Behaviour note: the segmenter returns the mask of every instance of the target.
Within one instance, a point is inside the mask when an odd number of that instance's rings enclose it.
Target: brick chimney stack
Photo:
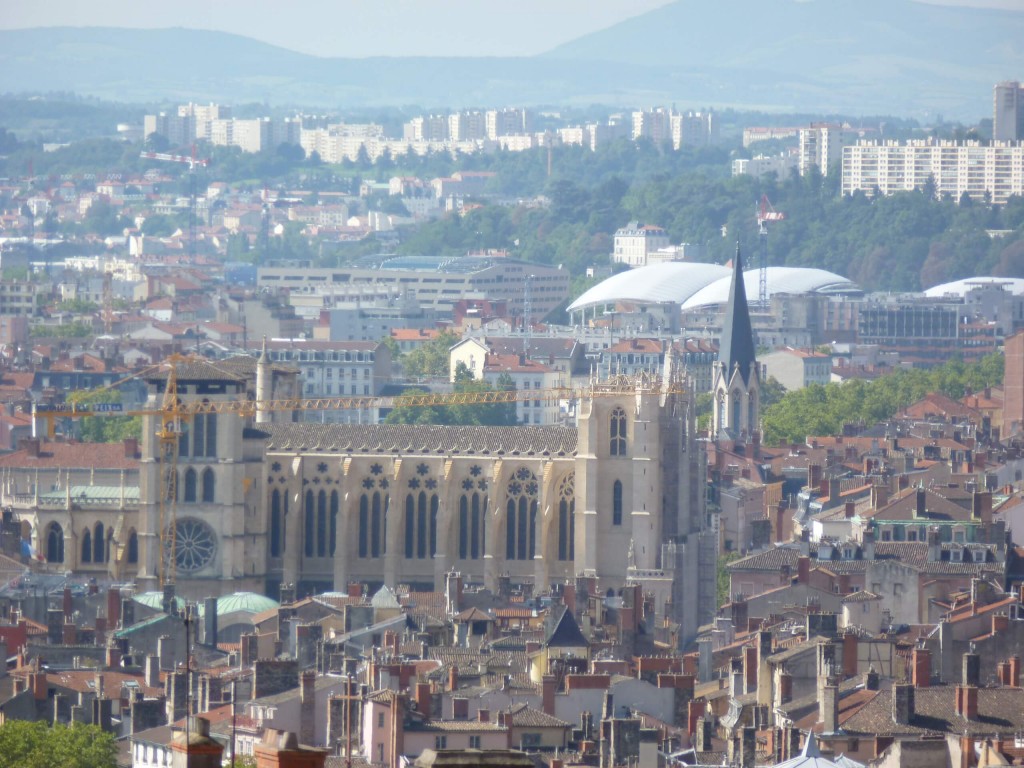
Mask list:
[[[920,647],[915,647],[912,652],[912,683],[915,688],[925,688],[930,687],[931,677],[931,655],[928,649]]]
[[[956,687],[955,698],[956,712],[965,719],[971,721],[976,721],[978,717],[978,688],[974,686],[968,686],[962,685]]]
[[[903,683],[894,685],[892,689],[892,717],[895,724],[906,725],[910,723],[914,715],[914,687],[910,684]]]

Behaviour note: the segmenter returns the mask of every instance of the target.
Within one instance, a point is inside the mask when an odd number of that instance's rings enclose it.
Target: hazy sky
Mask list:
[[[172,3],[131,0],[1,0],[0,29],[52,26],[110,26],[140,28],[184,27],[228,31],[295,50],[321,56],[482,55],[530,55],[543,52],[559,44],[668,3],[670,0],[297,0],[176,0]],[[936,3],[1024,10],[1024,0],[929,0]]]

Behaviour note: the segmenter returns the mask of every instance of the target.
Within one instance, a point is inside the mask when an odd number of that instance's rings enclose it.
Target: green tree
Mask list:
[[[390,353],[392,362],[399,362],[403,355],[403,353],[397,340],[391,336],[385,336],[379,340],[379,343],[388,349]]]
[[[91,416],[80,418],[78,426],[79,439],[84,442],[101,443],[120,442],[126,438],[141,439],[141,418],[137,416]],[[115,389],[104,390],[77,390],[68,394],[66,399],[69,404],[81,405],[90,405],[116,403],[122,403],[121,392]]]
[[[514,382],[507,374],[503,374],[492,387],[488,382],[474,379],[464,364],[460,363],[455,370],[454,395],[480,395],[481,402],[452,403],[447,405],[401,406],[393,410],[386,419],[386,423],[403,424],[430,424],[476,426],[508,426],[517,424],[515,401],[505,402],[485,402],[487,393],[498,391],[515,392]],[[423,396],[423,392],[419,390],[407,390],[402,395]]]
[[[57,307],[58,311],[66,312],[70,312],[78,314],[85,314],[94,312],[98,309],[98,305],[94,302],[83,299],[77,298],[63,301]]]
[[[431,341],[411,351],[404,356],[403,363],[406,375],[411,378],[443,377],[447,379],[449,372],[449,349],[460,340],[454,332],[446,331],[441,333]]]
[[[146,217],[141,228],[144,235],[158,237],[165,237],[171,235],[180,228],[178,223],[174,217],[163,214],[154,214]]]
[[[30,336],[38,338],[84,338],[93,335],[93,330],[91,326],[82,322],[76,321],[59,325],[51,325],[35,324],[30,327]]]
[[[890,418],[899,411],[931,392],[939,392],[954,399],[962,398],[968,389],[975,391],[1003,382],[1003,356],[994,353],[975,364],[967,365],[957,358],[931,370],[899,370],[868,383],[860,380],[852,380],[841,384],[813,385],[785,394],[776,402],[762,410],[766,443],[801,442],[811,435],[828,435],[840,433],[846,423],[872,425]]]
[[[0,726],[0,768],[116,768],[116,745],[112,735],[93,725],[74,724],[70,726],[58,725],[51,727],[45,723],[16,720],[9,720]]]
[[[769,407],[780,401],[787,391],[786,388],[773,376],[769,376],[765,382],[760,386],[760,407],[764,409]]]
[[[412,406],[405,405],[394,408],[386,417],[385,422],[391,424],[450,424],[447,407],[442,405],[422,405]],[[402,392],[401,397],[422,397],[425,393],[419,389],[407,389]]]
[[[472,402],[448,406],[449,423],[462,425],[501,426],[513,425],[517,423],[516,404],[514,400],[509,402]],[[514,392],[516,388],[514,382],[506,372],[501,375],[494,386],[485,381],[474,379],[471,373],[464,363],[460,362],[456,365],[454,391],[459,394],[478,394],[482,396],[495,391]]]
[[[103,236],[118,234],[124,230],[124,224],[108,201],[104,200],[96,200],[90,205],[83,222],[87,231]]]

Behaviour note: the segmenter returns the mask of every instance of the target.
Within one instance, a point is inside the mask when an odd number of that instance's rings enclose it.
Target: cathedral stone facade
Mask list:
[[[53,570],[118,582],[134,581],[138,592],[156,590],[172,578],[179,595],[197,599],[245,590],[277,596],[281,583],[294,583],[300,592],[344,591],[351,582],[443,590],[447,573],[459,572],[464,583],[496,590],[510,586],[535,595],[580,577],[608,596],[633,583],[653,595],[655,614],[680,623],[680,639],[687,642],[714,613],[716,537],[705,507],[706,451],[696,436],[692,386],[669,354],[661,379],[644,375],[592,382],[577,394],[577,427],[545,426],[485,427],[314,423],[316,408],[297,408],[297,370],[271,363],[265,356],[175,362],[177,398],[184,403],[205,402],[212,410],[169,425],[179,433],[173,504],[160,502],[168,490],[161,463],[160,416],[168,386],[167,366],[146,380],[151,390],[141,445],[87,447],[81,444],[44,443],[0,459],[3,497],[21,522],[25,537]],[[161,529],[170,530],[174,514],[174,573],[161,569]],[[239,402],[251,404],[244,414],[236,412]],[[214,412],[221,402],[230,412]]]
[[[656,613],[680,622],[685,640],[715,611],[715,539],[705,511],[705,454],[695,435],[693,394],[684,376],[667,363],[663,379],[622,377],[592,384],[580,393],[578,426],[455,427],[449,426],[326,424],[299,421],[300,412],[267,405],[295,393],[296,374],[263,358],[178,364],[177,389],[181,401],[252,400],[256,415],[206,413],[181,426],[176,513],[176,587],[179,594],[200,597],[245,589],[275,594],[281,583],[295,583],[301,592],[343,590],[352,582],[442,590],[446,572],[457,570],[465,582],[496,590],[502,581],[539,593],[579,576],[592,577],[603,593],[638,583],[655,595]],[[160,470],[157,416],[146,417],[140,472],[138,580],[142,588],[158,588],[160,572]],[[163,402],[165,377],[152,378],[152,408]]]

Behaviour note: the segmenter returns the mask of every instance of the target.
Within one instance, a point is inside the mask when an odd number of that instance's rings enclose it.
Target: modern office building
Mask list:
[[[313,292],[334,286],[347,287],[375,284],[380,287],[391,287],[403,291],[414,291],[418,301],[425,309],[450,312],[457,302],[468,297],[507,301],[510,314],[514,317],[523,318],[528,292],[531,320],[540,321],[568,296],[570,277],[566,270],[498,256],[476,256],[454,257],[409,256],[405,257],[374,257],[366,259],[351,267],[327,268],[261,267],[258,271],[258,287],[274,290],[284,288],[292,292]]]

